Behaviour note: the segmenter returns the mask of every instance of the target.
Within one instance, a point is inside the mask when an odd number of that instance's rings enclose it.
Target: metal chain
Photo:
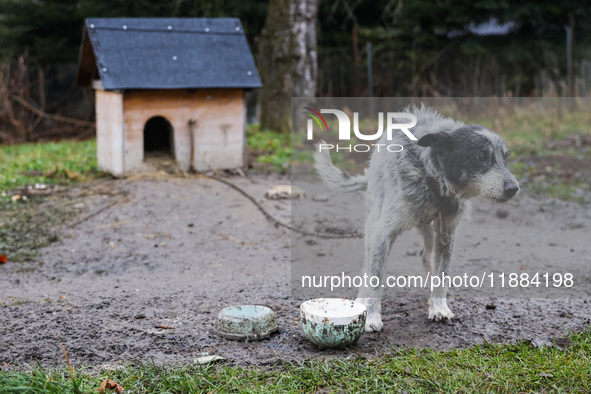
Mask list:
[[[328,239],[352,239],[363,238],[365,234],[356,232],[352,233],[328,233],[308,232],[296,228],[290,225],[283,223],[276,219],[270,214],[249,194],[241,188],[230,182],[220,177],[199,172],[198,174],[226,185],[235,190],[251,201],[264,216],[269,221],[278,227],[282,227],[306,236],[310,236]]]

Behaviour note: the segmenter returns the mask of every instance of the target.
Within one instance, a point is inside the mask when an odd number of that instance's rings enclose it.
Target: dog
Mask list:
[[[363,273],[370,277],[375,276],[383,283],[383,266],[397,235],[416,226],[425,241],[420,254],[425,271],[434,276],[449,275],[450,265],[456,230],[461,220],[469,211],[471,198],[481,196],[500,202],[506,202],[519,192],[519,184],[508,168],[506,160],[510,152],[501,136],[483,126],[468,124],[443,116],[433,109],[422,105],[407,107],[404,112],[415,114],[418,123],[412,129],[412,133],[418,140],[412,140],[402,133],[394,133],[392,141],[387,141],[384,134],[378,143],[395,143],[403,146],[402,151],[396,153],[373,149],[368,168],[363,175],[353,176],[335,167],[327,150],[315,150],[315,168],[321,179],[333,189],[344,191],[365,191],[366,219],[364,238],[365,255]],[[380,331],[383,326],[381,315],[381,286],[360,288],[357,300],[367,307],[366,331]],[[430,294],[428,317],[434,321],[450,321],[454,316],[446,301],[447,287],[441,286],[433,289]]]

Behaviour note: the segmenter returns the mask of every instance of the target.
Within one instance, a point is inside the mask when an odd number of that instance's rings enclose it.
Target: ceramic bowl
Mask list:
[[[321,348],[340,348],[349,346],[355,343],[361,336],[364,332],[367,311],[364,305],[358,302],[352,300],[337,298],[319,298],[303,302],[300,307],[300,313],[303,331],[307,339],[316,345]]]
[[[219,335],[225,338],[235,340],[258,340],[268,338],[273,332],[278,330],[277,318],[275,312],[271,309],[267,307],[258,305],[239,305],[225,308],[220,311],[216,317],[214,331]]]

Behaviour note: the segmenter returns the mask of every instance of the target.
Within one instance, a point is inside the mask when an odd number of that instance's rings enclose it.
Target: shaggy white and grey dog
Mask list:
[[[365,245],[364,274],[378,277],[383,284],[383,265],[397,236],[405,230],[417,227],[424,239],[424,247],[421,253],[423,267],[434,276],[449,275],[450,264],[456,229],[462,217],[469,209],[469,198],[480,196],[503,202],[516,195],[519,190],[518,182],[508,169],[506,162],[509,151],[502,138],[484,126],[463,123],[440,115],[437,111],[422,105],[418,107],[407,108],[405,112],[415,114],[418,123],[411,130],[419,141],[412,141],[402,133],[395,133],[392,141],[387,141],[385,134],[378,143],[403,145],[403,151],[395,153],[384,150],[373,150],[368,170],[362,175],[352,176],[334,166],[327,150],[315,153],[315,167],[323,181],[334,189],[346,191],[365,191],[367,212],[364,241]],[[358,300],[367,306],[366,331],[380,331],[383,326],[381,315],[381,286],[375,287],[364,287],[359,290]],[[451,319],[454,315],[448,306],[446,300],[447,288],[442,286],[432,289],[429,301],[429,318],[436,321]]]

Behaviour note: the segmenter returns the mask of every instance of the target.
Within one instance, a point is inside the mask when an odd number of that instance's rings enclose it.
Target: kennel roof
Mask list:
[[[80,54],[77,81],[78,85],[90,85],[97,77],[101,79],[104,90],[133,89],[225,88],[257,88],[262,86],[257,70],[239,19],[231,18],[90,18],[85,20],[82,44]]]

